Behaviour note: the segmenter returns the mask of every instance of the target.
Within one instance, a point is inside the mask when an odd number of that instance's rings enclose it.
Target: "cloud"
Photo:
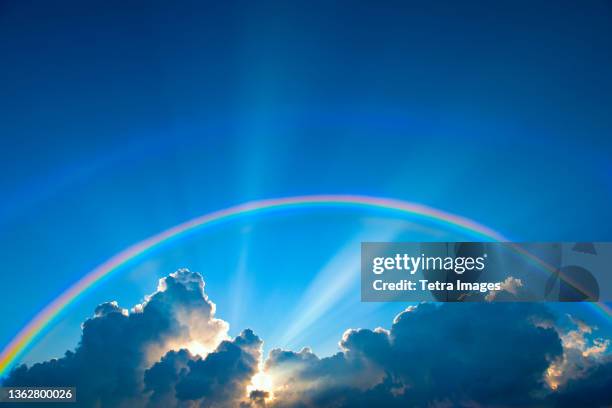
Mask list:
[[[117,407],[142,405],[143,381],[144,371],[175,345],[195,342],[213,350],[222,339],[227,337],[228,324],[214,317],[215,305],[209,301],[204,292],[204,282],[201,275],[187,270],[180,270],[160,280],[158,290],[129,313],[115,302],[104,303],[97,307],[93,317],[84,322],[81,340],[75,351],[68,351],[63,358],[33,365],[29,368],[23,365],[12,372],[4,385],[55,386],[77,386],[79,403],[84,406],[112,406]]]
[[[445,401],[484,406],[503,404],[507,406],[522,406],[545,387],[544,375],[552,360],[563,353],[556,331],[536,326],[533,322],[539,319],[551,319],[547,311],[538,305],[516,304],[423,304],[405,311],[396,318],[390,331],[381,330],[348,330],[339,344],[343,351],[332,357],[319,359],[308,351],[294,353],[278,350],[272,352],[265,366],[274,377],[282,379],[275,394],[282,401],[299,406],[306,401],[311,401],[307,406],[351,406],[371,398],[390,406],[431,406]]]
[[[253,376],[257,373],[261,355],[261,347],[263,343],[251,330],[247,329],[234,339],[224,341],[212,352],[205,357],[194,356],[186,350],[170,351],[158,362],[145,372],[145,391],[153,392],[150,398],[150,405],[164,407],[196,402],[202,406],[235,407],[245,400],[245,392]],[[260,399],[260,393],[251,394],[256,402]]]
[[[608,407],[612,406],[612,394],[610,391],[612,388],[612,359],[608,356],[605,361],[595,365],[591,365],[580,377],[571,379],[566,383],[558,388],[557,392],[550,395],[548,399],[550,402],[549,406],[553,406],[566,408],[585,407]]]
[[[501,287],[500,291],[491,291],[485,296],[485,300],[489,302],[494,301],[500,292],[507,292],[512,295],[516,297],[518,292],[519,288],[523,287],[523,283],[521,279],[516,278],[509,276],[501,283]]]
[[[518,303],[477,304],[473,303],[447,304],[424,304],[409,308],[397,316],[390,330],[347,330],[340,343],[341,352],[331,357],[319,358],[307,348],[298,353],[278,349],[271,352],[265,366],[267,371],[276,379],[273,405],[280,407],[351,407],[355,406],[424,407],[518,407],[573,406],[590,407],[609,406],[612,402],[609,390],[612,385],[612,361],[608,352],[608,341],[598,338],[587,340],[585,335],[594,329],[583,322],[572,321],[578,330],[563,329],[557,317],[540,304]],[[550,387],[551,367],[558,368],[557,375],[564,377],[562,385],[557,377],[557,387]]]
[[[608,340],[595,336],[596,328],[582,321],[554,314],[541,304],[517,303],[483,303],[422,304],[410,307],[396,317],[389,329],[348,329],[339,342],[340,352],[328,357],[319,357],[308,347],[298,352],[274,348],[265,360],[262,354],[263,341],[249,328],[233,339],[227,335],[228,323],[215,318],[215,305],[206,297],[202,275],[185,270],[180,270],[160,280],[158,290],[129,312],[114,302],[104,303],[95,309],[94,316],[84,323],[82,338],[77,348],[63,357],[28,367],[23,365],[11,372],[4,385],[31,386],[77,386],[78,406],[89,407],[344,407],[382,406],[395,407],[595,407],[611,405],[612,367]],[[256,388],[269,382],[255,380],[270,379],[269,387]]]
[[[551,364],[547,371],[547,381],[552,388],[563,390],[567,388],[569,382],[571,382],[575,385],[579,380],[591,377],[591,372],[594,367],[598,367],[611,361],[608,353],[611,340],[593,336],[597,328],[589,325],[585,322],[569,316],[567,317],[571,324],[569,328],[556,328],[563,345],[564,353]]]

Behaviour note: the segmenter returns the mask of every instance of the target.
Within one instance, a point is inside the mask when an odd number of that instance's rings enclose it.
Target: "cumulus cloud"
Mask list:
[[[522,406],[543,388],[545,371],[553,359],[563,352],[556,331],[536,326],[531,318],[546,319],[551,318],[544,309],[536,305],[518,304],[469,304],[423,304],[402,313],[396,318],[390,331],[380,330],[350,330],[345,333],[340,344],[343,351],[332,357],[319,359],[307,351],[296,353],[274,350],[266,364],[266,368],[283,380],[275,394],[288,405],[301,406],[308,400],[307,406],[345,406],[360,405],[362,401],[378,401],[389,406],[430,406],[450,401],[456,405],[505,406]]]
[[[547,372],[547,381],[553,390],[565,386],[568,382],[590,377],[590,373],[593,368],[610,361],[610,357],[608,353],[611,340],[593,336],[597,328],[589,325],[585,322],[569,316],[568,317],[572,325],[569,329],[557,328],[558,333],[563,345],[564,353],[551,364]]]
[[[235,407],[245,400],[245,392],[252,378],[257,373],[261,355],[261,347],[263,343],[251,330],[247,329],[234,339],[221,342],[217,348],[205,357],[194,356],[186,350],[170,351],[158,362],[145,372],[145,390],[152,392],[150,399],[150,406],[188,406],[196,404],[198,406]],[[259,397],[255,393],[255,401]]]
[[[187,270],[180,270],[160,280],[158,290],[129,313],[115,302],[104,303],[96,308],[94,317],[84,322],[81,340],[75,351],[67,351],[64,357],[28,367],[23,365],[12,372],[6,381],[5,385],[54,386],[77,386],[79,401],[82,406],[122,407],[142,405],[144,371],[175,345],[196,343],[212,350],[227,336],[228,324],[214,317],[215,306],[204,293],[204,282],[201,275]]]
[[[610,391],[612,388],[612,360],[608,355],[605,360],[595,365],[591,365],[582,376],[570,379],[564,384],[558,388],[556,392],[549,395],[548,401],[550,402],[549,406],[553,406],[566,408],[585,407],[608,407],[612,406],[612,394]]]
[[[612,385],[612,361],[607,350],[609,341],[598,338],[589,340],[584,337],[594,329],[582,322],[572,321],[578,328],[574,330],[563,329],[557,317],[540,304],[518,303],[497,303],[489,304],[461,303],[457,304],[424,304],[409,308],[397,316],[390,330],[347,330],[340,343],[341,352],[331,357],[319,358],[306,348],[298,353],[279,349],[272,351],[265,365],[266,371],[275,378],[274,400],[271,405],[279,407],[352,407],[357,406],[424,407],[543,407],[552,406],[593,407],[610,406],[612,399],[609,389]],[[551,371],[554,367],[557,377],[565,377],[560,388],[560,378],[555,379],[556,385],[551,387]]]
[[[500,291],[491,291],[485,296],[485,300],[489,302],[495,300],[500,292],[506,292],[516,297],[518,293],[519,288],[523,287],[523,283],[521,279],[516,278],[509,276],[501,283],[501,287]]]
[[[273,349],[265,360],[262,354],[263,341],[249,328],[233,339],[228,336],[228,324],[215,317],[215,305],[206,297],[202,275],[185,270],[180,270],[160,280],[158,290],[128,312],[114,301],[97,306],[92,318],[83,323],[83,334],[78,347],[61,358],[28,367],[24,365],[13,370],[3,385],[32,386],[77,386],[78,407],[355,407],[371,406],[408,407],[597,407],[611,405],[612,367],[608,340],[595,336],[596,328],[582,321],[553,314],[541,304],[515,303],[484,303],[422,304],[410,307],[396,317],[389,329],[348,329],[340,340],[338,353],[328,357],[318,357],[309,347],[298,351]],[[258,388],[257,377],[269,379],[266,387]]]

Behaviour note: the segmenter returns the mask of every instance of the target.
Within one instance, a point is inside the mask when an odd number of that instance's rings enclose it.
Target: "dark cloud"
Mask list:
[[[83,324],[83,334],[78,347],[61,358],[15,369],[5,381],[5,385],[32,386],[76,386],[79,403],[71,406],[96,407],[371,407],[596,407],[611,405],[612,367],[607,340],[594,337],[594,329],[584,322],[571,319],[567,328],[541,304],[497,303],[423,304],[408,309],[397,316],[390,329],[347,329],[339,344],[341,351],[332,356],[321,358],[307,348],[298,352],[276,349],[263,361],[261,339],[248,329],[231,340],[227,335],[228,324],[215,318],[215,306],[204,294],[204,282],[199,274],[181,270],[161,280],[157,291],[129,312],[114,302],[98,305],[93,317]],[[253,378],[262,371],[273,379],[272,390],[253,389]]]
[[[234,340],[222,342],[214,353],[208,354],[206,358],[189,362],[189,373],[176,384],[176,397],[180,400],[201,400],[204,406],[212,406],[219,405],[236,406],[245,396],[246,389],[252,377],[256,374],[260,357],[261,340],[250,331],[246,330]]]
[[[390,330],[348,330],[340,343],[342,351],[331,357],[321,359],[306,349],[298,353],[274,349],[266,362],[266,368],[277,380],[274,405],[278,407],[365,407],[369,406],[408,407],[540,407],[546,406],[581,407],[609,406],[612,401],[609,390],[612,385],[612,372],[605,353],[609,342],[597,339],[588,343],[583,333],[591,333],[591,328],[580,322],[575,330],[562,332],[552,314],[540,304],[513,303],[479,304],[464,303],[460,304],[423,304],[409,309],[397,316]],[[558,365],[567,382],[553,390],[549,383],[549,368]]]
[[[152,391],[151,400],[152,405],[166,406],[179,404],[190,401],[196,401],[203,406],[223,406],[232,407],[237,406],[245,399],[247,386],[258,370],[258,366],[261,359],[261,347],[263,343],[252,331],[247,329],[234,339],[230,341],[224,341],[212,352],[204,358],[193,356],[186,350],[170,351],[161,360],[145,372],[145,391]]]
[[[566,408],[585,407],[589,406],[596,407],[612,407],[612,358],[607,358],[605,362],[594,366],[590,368],[582,375],[578,378],[571,379],[564,385],[559,387],[558,391],[549,395],[549,400],[553,406]]]
[[[401,313],[395,320],[390,331],[348,330],[339,344],[344,351],[331,357],[319,359],[307,349],[297,353],[278,350],[272,351],[266,365],[267,370],[281,381],[277,395],[279,406],[363,406],[377,401],[387,406],[443,406],[451,402],[453,406],[529,406],[541,402],[550,391],[545,381],[546,372],[551,363],[564,352],[558,334],[550,324],[552,317],[543,307],[533,304],[425,304]]]
[[[266,400],[270,397],[270,393],[266,391],[260,390],[252,390],[249,395],[249,401],[241,403],[241,408],[252,407],[266,407]]]
[[[153,365],[150,369],[146,370],[144,374],[145,392],[150,394],[149,402],[151,406],[158,407],[170,406],[177,403],[176,396],[176,384],[186,376],[189,370],[189,363],[200,357],[193,356],[188,350],[182,349],[178,351],[170,351],[158,362]]]
[[[160,350],[166,351],[174,344],[186,344],[195,338],[205,344],[211,344],[211,349],[219,342],[214,340],[226,336],[227,323],[214,318],[214,304],[208,300],[203,291],[204,283],[201,275],[185,270],[180,270],[161,280],[157,291],[129,314],[114,302],[105,303],[96,308],[94,317],[85,321],[80,343],[74,352],[68,351],[64,357],[28,367],[23,365],[14,370],[5,381],[5,385],[30,386],[77,386],[80,405],[85,406],[116,407],[142,405],[143,383],[143,373],[153,362],[159,359]]]

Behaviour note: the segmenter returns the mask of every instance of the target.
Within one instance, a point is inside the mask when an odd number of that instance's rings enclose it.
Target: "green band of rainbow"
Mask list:
[[[91,271],[70,287],[38,313],[13,339],[3,350],[0,356],[0,377],[6,374],[37,337],[54,319],[58,314],[89,288],[106,276],[117,270],[124,265],[171,240],[196,229],[219,222],[263,211],[282,208],[321,206],[345,206],[392,210],[450,225],[487,240],[508,241],[501,234],[469,219],[419,204],[399,200],[366,196],[350,195],[309,195],[253,201],[206,214],[175,226],[137,243],[118,253]]]

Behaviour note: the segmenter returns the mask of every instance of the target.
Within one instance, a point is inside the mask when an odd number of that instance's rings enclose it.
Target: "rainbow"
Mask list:
[[[12,340],[0,353],[0,377],[6,375],[28,348],[54,320],[58,315],[87,290],[115,271],[167,243],[197,229],[241,217],[275,209],[325,206],[391,210],[451,226],[485,240],[508,241],[503,235],[469,219],[420,204],[393,199],[354,195],[310,195],[252,201],[203,215],[177,225],[141,241],[116,254],[85,275],[56,298],[37,314]]]

